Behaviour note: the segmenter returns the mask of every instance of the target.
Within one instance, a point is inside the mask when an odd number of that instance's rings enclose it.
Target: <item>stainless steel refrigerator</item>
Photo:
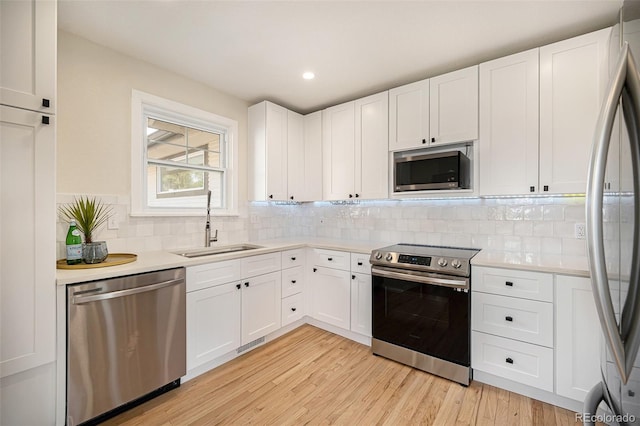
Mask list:
[[[588,253],[594,299],[604,337],[601,352],[601,366],[602,380],[589,392],[584,405],[584,424],[593,424],[595,420],[613,424],[632,424],[640,421],[640,360],[637,355],[640,343],[640,179],[640,75],[636,62],[640,55],[640,2],[625,0],[617,24],[613,27],[610,42],[610,79],[596,127],[591,156],[586,201]]]

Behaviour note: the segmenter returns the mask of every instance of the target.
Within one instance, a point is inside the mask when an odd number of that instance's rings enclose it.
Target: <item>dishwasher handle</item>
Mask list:
[[[166,281],[145,286],[99,294],[95,295],[75,296],[72,299],[72,303],[76,305],[105,300],[128,296],[140,293],[152,291],[178,284],[183,283],[184,279],[180,278]]]

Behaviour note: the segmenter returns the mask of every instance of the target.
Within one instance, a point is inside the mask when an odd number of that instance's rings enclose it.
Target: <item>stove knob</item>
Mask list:
[[[442,258],[440,258],[437,263],[441,267],[446,267],[448,262],[447,261],[446,259]]]
[[[382,257],[382,253],[378,252],[376,252],[375,257],[376,260],[380,260]]]
[[[390,261],[388,262],[392,261],[393,257],[391,253],[390,253],[386,255],[385,260]]]
[[[461,262],[457,259],[454,259],[451,264],[452,267],[456,269],[458,269],[462,266]]]

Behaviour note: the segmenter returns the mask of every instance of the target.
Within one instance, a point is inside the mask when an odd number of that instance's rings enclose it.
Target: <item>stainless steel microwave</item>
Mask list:
[[[470,189],[470,160],[463,152],[457,151],[431,153],[427,154],[423,151],[415,154],[409,153],[397,153],[394,157],[394,192],[451,189]]]

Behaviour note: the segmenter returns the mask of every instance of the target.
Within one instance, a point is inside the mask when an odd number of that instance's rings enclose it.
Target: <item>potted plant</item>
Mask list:
[[[63,205],[59,207],[59,214],[68,221],[75,220],[78,230],[84,235],[83,254],[83,259],[85,263],[99,263],[105,260],[108,255],[107,245],[105,241],[93,241],[95,231],[109,219],[113,214],[112,206],[104,204],[95,197],[91,198],[83,196],[78,198],[74,198],[73,202],[67,205]]]

